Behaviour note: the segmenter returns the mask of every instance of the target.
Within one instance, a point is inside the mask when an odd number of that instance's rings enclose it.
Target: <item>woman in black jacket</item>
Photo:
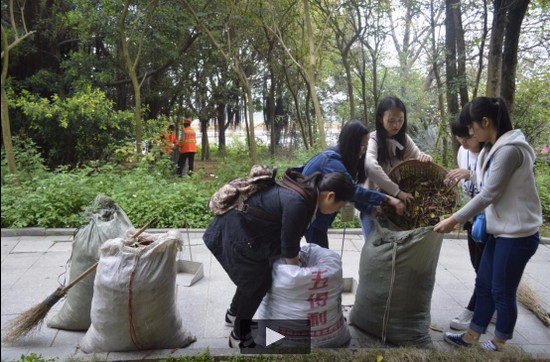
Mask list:
[[[286,175],[294,180],[305,192],[304,196],[293,189],[277,184],[253,194],[247,201],[248,206],[258,209],[274,217],[270,218],[259,218],[256,213],[248,213],[234,209],[221,216],[216,216],[205,232],[203,240],[221,264],[237,287],[236,291],[225,318],[226,325],[234,327],[229,339],[229,346],[235,348],[254,348],[255,343],[251,335],[252,318],[272,283],[272,261],[280,256],[288,264],[299,265],[300,241],[316,210],[328,214],[337,212],[354,196],[355,185],[344,173],[336,172],[324,175],[319,172],[307,177],[293,171],[287,171]]]

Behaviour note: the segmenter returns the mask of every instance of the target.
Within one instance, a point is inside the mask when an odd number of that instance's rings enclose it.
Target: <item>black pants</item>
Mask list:
[[[473,240],[471,232],[472,226],[471,222],[467,222],[464,226],[464,228],[467,232],[468,246],[470,258],[473,267],[477,275],[478,270],[485,245],[482,243],[478,243]],[[473,312],[475,308],[476,298],[475,288],[473,293],[468,304],[467,309]]]
[[[271,286],[271,280],[267,280],[263,282],[262,288],[258,288],[254,294],[245,294],[238,286],[233,298],[230,307],[230,313],[237,315],[234,324],[234,333],[236,337],[243,339],[245,338],[247,334],[251,333],[251,327],[252,319],[267,292]]]
[[[188,174],[192,173],[194,169],[194,159],[195,153],[193,152],[189,152],[185,153],[180,153],[178,161],[178,173],[181,177],[185,175],[185,171],[186,161],[189,160],[189,163]]]

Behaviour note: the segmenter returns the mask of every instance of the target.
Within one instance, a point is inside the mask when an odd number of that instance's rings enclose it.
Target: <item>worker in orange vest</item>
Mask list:
[[[194,158],[196,151],[196,134],[195,130],[191,126],[191,119],[188,118],[183,121],[184,128],[182,131],[182,136],[179,141],[179,151],[178,170],[178,174],[183,177],[185,174],[185,167],[187,160],[189,160],[188,173],[190,175],[192,174],[194,167]]]
[[[168,130],[163,133],[161,137],[162,147],[162,151],[170,155],[172,154],[172,147],[176,144],[177,138],[174,125],[170,124],[172,125],[169,125]]]

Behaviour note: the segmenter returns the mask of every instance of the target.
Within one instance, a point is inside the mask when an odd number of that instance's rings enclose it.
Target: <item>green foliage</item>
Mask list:
[[[113,198],[127,214],[136,227],[143,225],[154,217],[157,218],[156,228],[206,228],[213,217],[207,205],[210,196],[224,183],[231,179],[248,174],[251,164],[247,155],[243,155],[240,147],[227,149],[224,159],[215,163],[215,169],[203,170],[198,168],[192,176],[181,178],[175,175],[173,163],[166,154],[148,155],[130,167],[98,162],[90,163],[77,169],[59,168],[52,172],[46,172],[36,156],[37,152],[32,144],[26,145],[29,149],[25,150],[17,141],[16,154],[18,160],[23,155],[29,154],[29,165],[21,166],[20,183],[15,183],[12,177],[5,177],[2,186],[1,222],[2,228],[45,227],[78,227],[86,223],[84,212],[97,195],[101,193]],[[543,208],[545,224],[550,221],[550,165],[541,158],[536,165],[537,182]],[[315,152],[314,150],[301,150],[292,155],[286,155],[277,159],[263,158],[259,163],[279,167],[279,177],[288,168],[305,163]],[[350,222],[344,224],[338,214],[331,228],[361,228],[357,216]],[[7,167],[3,158],[2,175]]]
[[[540,76],[523,80],[522,82],[518,82],[514,104],[513,115],[514,127],[522,130],[528,140],[536,149],[540,149],[550,138],[550,72],[546,72]]]
[[[44,165],[44,161],[40,154],[36,145],[31,139],[25,140],[15,135],[12,139],[13,150],[19,179],[22,180],[30,179],[33,177],[41,177],[48,171]],[[5,179],[13,178],[13,176],[7,172],[8,167],[6,157],[2,157],[2,185]]]
[[[15,360],[13,361],[22,362],[52,362],[56,360],[56,358],[47,358],[49,359],[44,358],[41,354],[34,353],[31,353],[27,354],[22,354],[19,360]]]
[[[11,104],[15,115],[14,119],[15,127],[21,133],[25,133],[39,145],[48,164],[52,169],[61,164],[73,165],[90,160],[108,160],[118,147],[123,147],[125,143],[132,140],[133,131],[131,111],[114,111],[114,105],[102,91],[87,86],[83,90],[75,92],[72,96],[63,98],[55,94],[50,100],[24,90],[17,96],[12,93],[14,100]]]
[[[537,182],[537,186],[539,194],[541,201],[543,213],[543,222],[548,225],[550,222],[550,164],[547,160],[543,159],[538,159],[535,165],[536,178]]]

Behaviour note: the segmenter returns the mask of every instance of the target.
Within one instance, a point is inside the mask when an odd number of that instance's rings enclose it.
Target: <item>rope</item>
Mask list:
[[[396,266],[397,246],[398,246],[397,242],[393,242],[392,259],[392,267],[390,287],[388,292],[388,296],[387,300],[383,319],[382,338],[382,343],[384,344],[386,343],[386,339],[387,327],[389,319],[390,312],[390,308],[392,293],[395,279],[396,271]]]
[[[133,307],[132,302],[133,292],[132,290],[135,272],[139,263],[140,255],[137,255],[137,258],[135,262],[134,267],[130,274],[129,280],[128,291],[128,313],[130,333],[131,338],[134,345],[139,351],[144,349],[140,342],[136,332],[134,323],[133,318]]]

